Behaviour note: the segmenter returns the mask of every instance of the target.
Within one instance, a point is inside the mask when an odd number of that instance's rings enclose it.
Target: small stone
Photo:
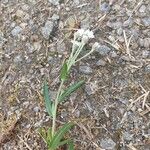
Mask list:
[[[91,67],[87,66],[80,66],[79,69],[81,73],[89,75],[90,74],[93,72]]]
[[[48,0],[50,3],[56,6],[57,5],[59,5],[59,1],[61,0]]]
[[[105,45],[100,45],[96,50],[100,55],[105,56],[112,50],[107,46]]]
[[[150,38],[145,38],[144,41],[144,47],[146,48],[150,48]]]
[[[54,25],[55,24],[51,21],[47,21],[45,24],[45,26],[41,28],[41,32],[44,38],[48,40],[53,29]]]
[[[148,73],[150,73],[150,65],[147,65],[145,68],[145,72]]]
[[[17,64],[23,61],[22,56],[20,55],[18,55],[14,57],[14,63],[18,63]]]
[[[100,144],[103,149],[110,150],[114,150],[116,145],[116,143],[110,138],[105,138],[107,139],[102,139],[100,143]]]
[[[150,26],[150,17],[146,17],[142,19],[143,24],[147,27]]]
[[[110,55],[112,58],[116,58],[118,56],[116,52],[115,51],[111,51],[110,54]]]
[[[55,14],[53,14],[52,19],[52,20],[56,21],[59,20],[59,15]]]
[[[131,141],[133,138],[133,134],[131,134],[128,132],[124,132],[123,135],[124,140],[129,141]]]
[[[109,12],[110,8],[110,5],[108,3],[104,2],[105,3],[100,4],[100,8],[101,12],[105,13]]]
[[[100,59],[101,60],[97,61],[96,65],[99,66],[105,66],[106,64],[106,62],[104,60]]]
[[[88,95],[94,94],[98,89],[98,86],[96,82],[92,82],[85,85],[85,90]]]
[[[123,25],[125,27],[132,26],[133,22],[132,18],[130,18],[124,22]]]
[[[122,35],[123,31],[124,30],[120,27],[121,28],[117,29],[117,33],[119,36]]]
[[[146,11],[146,7],[147,6],[143,5],[139,8],[139,12],[142,13],[144,13]]]
[[[40,108],[37,106],[33,108],[33,111],[37,113],[38,112],[40,111]]]
[[[142,57],[145,58],[150,57],[150,51],[146,50],[145,49],[142,53]]]
[[[64,42],[58,42],[57,47],[58,54],[60,52],[65,52],[66,50],[66,46]]]
[[[11,33],[13,36],[17,36],[21,33],[22,29],[20,26],[16,26],[11,32]]]
[[[22,18],[24,17],[25,13],[21,10],[17,10],[16,12],[16,16]]]

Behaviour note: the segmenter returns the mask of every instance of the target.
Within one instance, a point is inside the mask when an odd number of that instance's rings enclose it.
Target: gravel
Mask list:
[[[110,150],[114,150],[116,145],[116,143],[110,138],[105,138],[107,139],[102,139],[100,144],[103,149]]]
[[[51,4],[55,5],[59,5],[60,0],[48,0]]]
[[[22,31],[23,30],[20,26],[16,26],[11,32],[11,34],[15,37],[19,35]]]
[[[142,19],[142,21],[145,27],[146,25],[146,27],[150,26],[150,17],[146,17]]]
[[[80,72],[87,75],[94,73],[93,72],[92,68],[88,66],[80,66],[79,69]]]
[[[107,63],[103,60],[101,59],[97,61],[96,64],[98,66],[105,66],[106,64]]]
[[[96,50],[100,55],[104,56],[108,55],[108,54],[111,50],[108,46],[104,45],[99,45],[99,46]]]
[[[51,34],[53,30],[54,24],[52,21],[46,21],[45,26],[41,28],[41,32],[44,38],[47,40],[50,38],[50,34]]]

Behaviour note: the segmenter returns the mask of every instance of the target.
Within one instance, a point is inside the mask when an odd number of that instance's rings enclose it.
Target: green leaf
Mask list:
[[[69,148],[68,146],[68,150],[74,150],[74,146],[73,141],[70,140],[68,144]]]
[[[83,80],[81,81],[80,81],[72,85],[68,88],[65,90],[64,91],[59,97],[59,102],[63,102],[65,98],[75,91],[85,83]]]
[[[47,111],[50,116],[52,116],[52,102],[50,98],[49,93],[47,82],[45,80],[43,90],[44,97],[46,108]]]
[[[61,80],[64,80],[62,81],[66,80],[68,73],[67,69],[67,65],[66,61],[63,65],[60,76]]]
[[[71,128],[73,125],[73,123],[66,123],[63,127],[58,130],[51,141],[50,147],[52,147],[50,148],[56,150],[54,149],[58,148],[59,145],[66,132],[68,132]]]
[[[40,135],[43,139],[46,144],[47,142],[47,137],[46,130],[43,128],[39,128],[38,131]]]

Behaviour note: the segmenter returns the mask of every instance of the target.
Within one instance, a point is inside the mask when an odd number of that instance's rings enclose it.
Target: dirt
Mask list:
[[[59,106],[57,121],[59,126],[66,122],[71,121],[75,122],[75,126],[70,132],[68,136],[72,138],[77,150],[96,150],[100,149],[113,150],[149,150],[150,144],[150,52],[150,4],[149,0],[97,0],[93,1],[89,0],[26,0],[4,0],[0,2],[1,6],[0,29],[0,108],[0,149],[3,150],[46,150],[46,146],[38,132],[39,127],[44,126],[48,128],[51,124],[51,120],[46,112],[43,98],[42,87],[45,77],[48,81],[51,94],[54,98],[60,82],[58,77],[62,62],[70,55],[71,40],[75,31],[80,28],[89,29],[94,32],[95,38],[91,40],[85,49],[85,54],[94,42],[98,42],[100,46],[95,52],[72,68],[69,81],[66,85],[85,78],[86,84],[70,97],[68,101]]]

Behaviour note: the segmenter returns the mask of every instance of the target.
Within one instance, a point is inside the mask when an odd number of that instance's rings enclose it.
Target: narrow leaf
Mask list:
[[[68,150],[74,150],[74,146],[73,141],[70,140],[68,144]]]
[[[40,135],[43,139],[46,144],[47,142],[47,137],[46,130],[43,128],[39,128],[38,131]]]
[[[62,146],[69,143],[71,141],[69,140],[63,140],[65,141],[61,141],[58,145],[58,147]]]
[[[67,65],[66,61],[63,65],[60,76],[61,80],[66,80],[68,72],[67,71]]]
[[[47,111],[50,116],[52,116],[52,102],[49,95],[48,86],[46,80],[44,83],[43,91],[44,97],[46,108]]]
[[[59,102],[63,102],[65,98],[75,91],[84,84],[84,83],[83,79],[82,81],[79,81],[79,82],[72,85],[68,88],[61,94],[59,98]]]
[[[61,141],[65,134],[65,133],[69,131],[73,125],[73,123],[66,123],[64,126],[57,131],[52,140],[50,146],[51,144],[51,149],[56,149],[59,145],[60,141]]]

